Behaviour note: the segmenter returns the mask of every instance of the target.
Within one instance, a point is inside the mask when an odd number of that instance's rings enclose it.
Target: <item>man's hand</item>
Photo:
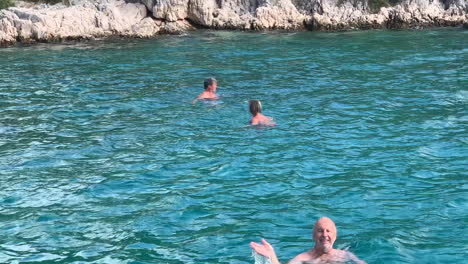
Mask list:
[[[262,239],[261,242],[263,244],[260,244],[255,242],[251,242],[250,245],[251,247],[255,252],[268,258],[272,261],[273,264],[280,264],[280,263],[277,258],[276,254],[273,247],[264,239]]]

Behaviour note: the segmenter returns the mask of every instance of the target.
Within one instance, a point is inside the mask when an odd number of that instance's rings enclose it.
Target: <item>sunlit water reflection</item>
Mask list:
[[[181,36],[164,36],[154,40],[131,40],[39,45],[0,49],[0,263],[254,263],[247,242],[264,237],[272,243],[283,261],[311,247],[311,229],[315,218],[325,215],[335,219],[339,232],[336,247],[346,248],[370,263],[464,263],[468,258],[468,210],[467,149],[468,95],[467,36],[466,29],[423,31],[377,31],[330,33],[280,33],[204,32]],[[278,125],[273,128],[261,129],[245,127],[250,118],[247,106],[249,99],[262,99],[265,114],[274,117]],[[219,103],[189,104],[201,91],[203,78],[216,76],[222,98]]]

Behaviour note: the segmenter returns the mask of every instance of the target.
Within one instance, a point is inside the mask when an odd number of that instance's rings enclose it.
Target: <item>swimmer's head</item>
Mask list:
[[[261,113],[262,111],[262,106],[260,101],[258,100],[250,100],[249,103],[249,107],[250,111],[254,117],[257,113]]]
[[[333,245],[337,237],[337,230],[334,222],[330,218],[326,217],[322,217],[318,219],[314,226],[313,233],[313,238],[315,242],[315,247],[321,251],[328,253],[333,247]]]
[[[211,87],[212,90],[215,91],[217,87],[217,80],[214,78],[210,77],[210,78],[205,79],[204,84],[204,89],[206,90]]]

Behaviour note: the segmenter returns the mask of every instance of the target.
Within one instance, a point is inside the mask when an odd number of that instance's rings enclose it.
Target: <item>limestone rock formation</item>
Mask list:
[[[22,41],[26,42],[35,41],[49,41],[67,39],[81,39],[97,37],[114,36],[149,37],[153,36],[160,31],[160,27],[154,20],[149,17],[145,6],[139,3],[134,4],[125,2],[120,0],[110,0],[98,2],[84,2],[68,7],[63,5],[47,6],[40,6],[32,8],[11,8],[0,11],[0,42],[7,43],[13,43],[16,41]]]
[[[442,1],[432,0],[434,1],[426,0],[408,0],[388,11],[389,15],[386,22],[388,28],[409,28],[431,26],[448,26],[461,25],[468,20],[468,1],[462,0],[454,0]]]
[[[152,12],[155,18],[171,21],[180,20],[188,20],[195,24],[209,28],[260,30],[271,29],[285,29],[290,30],[299,29],[328,30],[382,28],[403,28],[408,27],[461,25],[468,20],[468,1],[462,0],[402,0],[400,4],[393,7],[383,7],[376,13],[372,12],[367,0],[220,0],[141,0]]]
[[[13,43],[17,41],[43,41],[111,36],[150,37],[160,34],[184,32],[199,27],[217,29],[263,30],[279,29],[284,30],[336,30],[382,28],[415,28],[433,26],[452,26],[468,24],[468,0],[403,0],[395,6],[384,6],[377,10],[370,7],[369,0],[125,0],[66,0],[66,5],[61,4],[53,6],[42,5],[31,8],[22,8],[18,7],[0,11],[0,43]]]

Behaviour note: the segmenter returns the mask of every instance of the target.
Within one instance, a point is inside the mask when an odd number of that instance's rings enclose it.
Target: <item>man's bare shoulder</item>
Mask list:
[[[313,258],[309,251],[307,251],[298,255],[289,261],[288,264],[301,264],[309,262],[313,260]]]
[[[334,252],[334,260],[338,262],[349,263],[364,264],[367,263],[363,261],[356,257],[352,252],[345,250],[335,249]]]
[[[349,253],[350,255],[350,252],[346,250],[336,249],[333,250],[334,254],[334,255],[339,256],[341,256],[346,257]]]
[[[351,261],[352,263],[361,264],[366,264],[366,262],[362,260],[361,260],[355,255],[351,252],[347,251],[344,251],[346,255],[347,261]]]
[[[218,98],[217,94],[212,92],[205,91],[201,93],[198,98],[201,99],[214,99]]]
[[[319,256],[321,257],[315,256],[309,251],[300,254],[288,262],[288,264],[320,264],[325,263],[323,264],[336,263],[349,263],[364,264],[367,263],[359,259],[352,253],[348,251],[344,250],[334,249],[333,254],[326,256]]]

